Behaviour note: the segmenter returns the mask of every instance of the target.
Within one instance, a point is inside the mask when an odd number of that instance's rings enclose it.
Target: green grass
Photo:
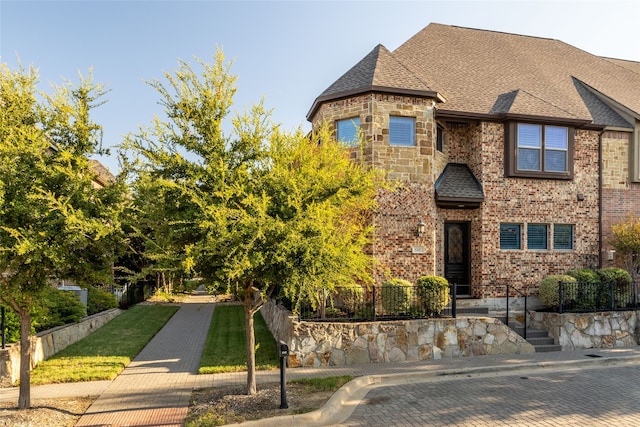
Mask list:
[[[199,373],[203,374],[229,372],[246,371],[246,344],[244,318],[244,309],[241,305],[216,306],[213,315],[200,365]],[[260,370],[274,369],[279,366],[279,355],[276,349],[275,341],[259,311],[254,317],[254,327],[256,343],[256,368]]]
[[[31,385],[58,383],[103,380],[110,380],[116,377],[158,332],[180,307],[176,306],[146,305],[137,305],[118,316],[85,338],[71,345],[47,360],[39,363],[37,367],[31,374]]]

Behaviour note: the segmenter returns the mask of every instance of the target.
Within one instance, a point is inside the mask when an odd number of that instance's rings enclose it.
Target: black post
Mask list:
[[[376,291],[377,287],[375,286],[373,286],[372,301],[372,307],[373,317],[373,321],[376,321]]]
[[[509,326],[509,294],[510,288],[508,284],[506,286],[506,312],[505,325],[508,326]]]
[[[280,378],[281,400],[280,409],[287,409],[288,407],[286,393],[286,360],[289,355],[289,349],[287,344],[281,341],[280,341],[278,346],[280,355]]]
[[[559,298],[559,313],[562,314],[563,312],[563,282],[561,281],[560,280],[558,288]]]
[[[612,280],[609,284],[610,290],[610,295],[611,305],[610,309],[613,311],[616,307],[614,299],[615,299],[614,286],[614,284]]]
[[[527,296],[525,293],[524,298],[524,326],[523,337],[526,341],[527,337],[527,319],[528,315],[527,304]]]
[[[1,305],[0,309],[1,325],[0,331],[1,329],[1,339],[2,349],[5,349],[6,341],[6,334],[5,332],[6,328],[5,307]]]
[[[452,308],[451,310],[453,319],[454,318],[456,318],[457,313],[457,309],[456,305],[457,301],[457,284],[453,282],[452,289]]]

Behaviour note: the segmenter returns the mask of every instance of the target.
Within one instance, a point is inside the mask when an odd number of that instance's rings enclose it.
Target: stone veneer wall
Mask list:
[[[631,133],[607,131],[602,136],[602,230],[602,251],[601,258],[603,267],[609,267],[614,266],[623,267],[623,260],[618,256],[612,261],[607,260],[606,251],[613,249],[611,245],[612,233],[612,226],[618,223],[626,221],[632,214],[637,216],[640,211],[640,183],[630,183],[629,157],[630,153],[630,143]]]
[[[288,343],[290,351],[288,366],[292,367],[309,366],[329,366],[351,364],[394,362],[466,357],[490,354],[514,354],[531,353],[535,351],[533,347],[511,329],[495,319],[482,317],[429,319],[351,323],[335,323],[295,321],[289,312],[271,301],[262,308],[262,315],[276,339]]]
[[[638,333],[638,311],[625,311],[621,312],[573,313],[563,313],[531,312],[529,327],[536,329],[544,329],[549,331],[549,335],[554,338],[555,343],[561,345],[563,350],[569,350],[589,348],[612,348],[633,346],[637,345]]]
[[[121,309],[111,309],[85,318],[78,323],[62,326],[38,333],[35,337],[32,337],[32,350],[31,369],[35,368],[40,361],[45,360],[77,341],[85,337],[111,320],[123,312]],[[9,344],[6,349],[0,351],[0,387],[10,386],[14,384],[19,380],[20,362],[20,344]]]

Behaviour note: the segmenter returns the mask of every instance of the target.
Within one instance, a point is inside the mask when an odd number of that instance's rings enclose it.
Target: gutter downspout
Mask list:
[[[598,243],[598,267],[599,269],[603,267],[602,263],[603,245],[603,139],[604,129],[599,132],[599,139],[598,162],[599,167],[598,170],[598,179],[599,183],[598,188],[598,193],[599,205],[598,210],[599,220]]]

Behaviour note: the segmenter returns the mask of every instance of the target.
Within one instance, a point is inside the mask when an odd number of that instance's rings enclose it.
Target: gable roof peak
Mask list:
[[[442,97],[434,91],[422,80],[397,59],[384,45],[378,44],[361,60],[338,79],[317,98],[306,117],[310,120],[318,107],[324,102],[373,91],[429,97],[444,101]]]

